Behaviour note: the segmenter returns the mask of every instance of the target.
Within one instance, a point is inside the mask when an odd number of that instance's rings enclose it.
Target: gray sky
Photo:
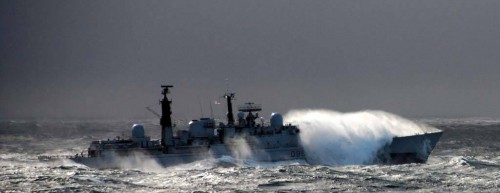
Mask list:
[[[160,97],[160,84],[173,84],[174,115],[180,118],[192,118],[200,115],[200,103],[207,116],[210,102],[222,95],[228,87],[237,94],[237,103],[252,101],[263,104],[265,115],[274,111],[285,113],[290,109],[305,108],[322,108],[343,111],[371,109],[383,110],[409,117],[441,117],[500,116],[500,90],[497,85],[500,80],[500,1],[437,0],[351,1],[92,1],[21,1],[1,0],[0,5],[0,118],[97,118],[102,117],[125,118],[150,116],[143,107],[151,105],[156,108]],[[217,114],[224,106],[214,106]]]

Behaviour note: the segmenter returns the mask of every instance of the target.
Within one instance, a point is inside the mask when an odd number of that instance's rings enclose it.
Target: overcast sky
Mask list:
[[[0,118],[117,118],[154,117],[143,108],[152,104],[157,110],[161,84],[173,84],[172,95],[174,116],[187,119],[200,116],[202,108],[205,116],[209,115],[209,104],[229,89],[237,94],[236,104],[251,101],[262,104],[266,115],[275,111],[285,113],[291,109],[314,108],[330,109],[344,112],[370,109],[387,111],[407,117],[500,117],[500,1],[437,0],[351,1],[233,1],[36,1],[21,1],[1,0],[0,5]],[[224,105],[213,105],[214,113],[222,112]]]

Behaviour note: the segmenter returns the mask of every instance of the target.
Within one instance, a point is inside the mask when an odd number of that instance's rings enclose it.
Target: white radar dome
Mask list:
[[[271,121],[271,126],[275,128],[279,128],[283,126],[283,118],[281,114],[277,113],[272,113],[271,116],[270,123]]]
[[[132,137],[135,138],[144,138],[145,136],[144,127],[142,125],[138,124],[134,124],[132,127]]]

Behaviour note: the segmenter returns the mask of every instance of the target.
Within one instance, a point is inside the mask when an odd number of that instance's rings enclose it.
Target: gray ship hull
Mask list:
[[[148,152],[137,152],[123,156],[116,155],[100,157],[75,157],[69,158],[75,162],[95,168],[111,168],[134,167],[149,163],[154,163],[166,167],[182,164],[185,164],[209,158],[219,158],[223,156],[229,156],[243,160],[247,159],[266,162],[294,160],[303,160],[307,161],[302,147],[292,147],[268,149],[257,149],[246,151],[231,149],[224,145],[217,145],[207,146],[204,151],[199,151],[195,153],[165,153],[155,150],[154,153]],[[392,164],[417,163],[425,163],[442,135],[442,131],[437,132],[393,138],[392,142],[383,147],[380,151],[376,161],[377,163]]]
[[[192,163],[193,162],[210,158],[219,158],[223,156],[229,156],[243,160],[248,159],[256,161],[268,162],[294,160],[305,160],[303,149],[300,147],[293,147],[270,149],[251,150],[247,152],[238,151],[233,149],[230,149],[223,145],[213,145],[205,151],[193,153],[159,153],[153,154],[150,152],[137,152],[123,156],[118,155],[98,157],[73,157],[69,160],[94,168],[122,168],[143,166],[146,164],[158,164],[164,167],[174,166],[176,165]]]
[[[410,136],[398,137],[393,138],[392,142],[384,147],[379,153],[378,160],[380,162],[393,164],[412,163],[425,163],[429,156],[432,151],[443,134],[442,130],[437,132],[420,134]]]

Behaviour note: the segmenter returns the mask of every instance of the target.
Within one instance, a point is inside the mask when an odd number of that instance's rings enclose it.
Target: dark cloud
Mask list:
[[[189,118],[200,115],[200,102],[207,116],[210,101],[222,95],[228,87],[238,93],[238,103],[249,101],[263,103],[266,114],[272,111],[285,111],[296,108],[323,108],[347,111],[378,109],[408,116],[500,116],[500,93],[496,85],[500,80],[500,54],[500,21],[500,1],[428,1],[135,1],[82,2],[78,1],[0,1],[0,117],[132,117],[149,116],[143,107],[156,104],[160,96],[159,84],[173,83],[174,112],[180,117]],[[223,112],[222,107],[216,106],[216,112]]]

